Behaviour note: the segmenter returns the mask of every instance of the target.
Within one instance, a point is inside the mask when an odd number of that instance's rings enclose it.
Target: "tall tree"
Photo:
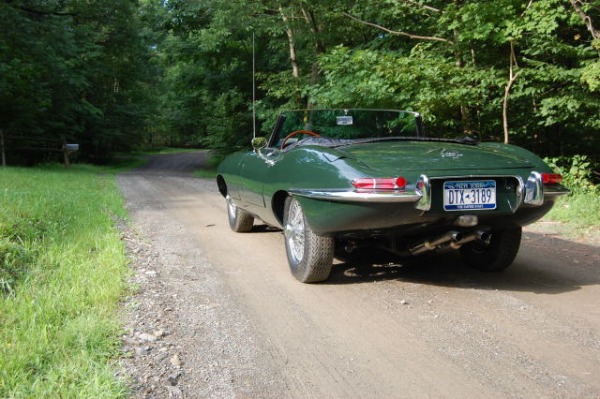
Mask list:
[[[127,0],[12,0],[0,2],[0,21],[4,29],[0,41],[0,129],[7,134],[39,134],[51,137],[67,136],[80,142],[90,158],[99,159],[107,153],[145,142],[229,149],[248,143],[254,127],[252,118],[253,78],[257,83],[259,130],[267,131],[277,109],[309,107],[387,107],[412,109],[425,113],[429,129],[452,134],[459,132],[528,145],[545,154],[573,154],[583,148],[598,152],[600,69],[597,0],[375,0],[370,2],[299,0]],[[256,50],[256,75],[252,76],[253,46]]]
[[[7,135],[27,137],[36,136],[59,140],[63,138],[81,143],[82,154],[85,158],[101,161],[113,151],[130,148],[133,143],[143,141],[145,119],[150,102],[145,94],[147,48],[140,39],[136,0],[92,0],[84,2],[75,0],[52,1],[38,0],[13,0],[0,3],[0,22],[4,28],[0,39],[0,100],[3,106],[0,112],[0,127]]]
[[[336,47],[320,59],[326,79],[325,84],[314,86],[312,92],[317,102],[326,105],[349,106],[353,104],[413,108],[425,113],[431,129],[469,132],[475,131],[487,137],[515,142],[535,147],[543,153],[573,153],[583,139],[590,146],[598,146],[597,134],[600,118],[590,117],[600,110],[594,75],[597,54],[590,39],[585,40],[586,26],[569,2],[562,0],[496,0],[473,1],[469,0],[441,1],[383,0],[368,3],[348,3],[343,13],[354,26],[371,29],[371,38],[362,45]]]

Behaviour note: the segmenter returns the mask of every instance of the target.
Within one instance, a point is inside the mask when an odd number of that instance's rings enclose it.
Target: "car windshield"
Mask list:
[[[323,138],[346,140],[367,139],[387,137],[418,137],[423,135],[421,127],[421,117],[417,112],[385,110],[345,109],[329,110],[308,110],[283,112],[280,116],[274,134],[275,142],[279,142],[292,133],[298,131],[312,132]],[[306,136],[312,136],[308,133],[299,133],[295,138],[299,140]]]
[[[362,109],[329,109],[325,110],[311,110],[289,111],[281,113],[269,142],[270,146],[284,148],[292,148],[299,145],[319,145],[333,147],[380,141],[410,140],[433,141],[449,141],[467,144],[474,144],[478,142],[477,138],[465,137],[459,139],[443,137],[443,138],[428,137],[424,134],[421,113],[409,111]]]
[[[332,147],[354,144],[358,142],[365,142],[395,140],[440,140],[438,139],[425,137],[422,125],[422,118],[420,114],[412,111],[357,109],[341,109],[335,110],[330,109],[326,110],[311,110],[289,111],[283,112],[279,117],[269,143],[270,145],[282,148],[302,144],[311,144],[324,145]]]

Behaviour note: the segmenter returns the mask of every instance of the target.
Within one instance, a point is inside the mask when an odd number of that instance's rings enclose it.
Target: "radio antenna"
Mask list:
[[[256,101],[256,94],[255,71],[255,34],[253,31],[252,50],[252,100],[253,122],[253,138],[256,138],[256,109],[255,105]]]

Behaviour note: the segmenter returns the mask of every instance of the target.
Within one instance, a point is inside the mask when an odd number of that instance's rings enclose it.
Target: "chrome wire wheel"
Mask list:
[[[231,200],[229,196],[228,196],[226,200],[227,204],[228,216],[230,220],[231,220],[235,219],[236,215],[236,207]]]
[[[226,197],[227,207],[228,219],[230,227],[233,231],[242,233],[251,231],[254,223],[254,216],[246,211],[236,206],[229,195]]]
[[[305,225],[303,213],[298,202],[294,201],[290,204],[287,222],[285,226],[285,235],[290,254],[293,259],[294,263],[299,263],[304,259],[305,243]]]
[[[293,275],[300,281],[306,283],[318,282],[327,279],[331,271],[334,253],[334,238],[319,235],[315,233],[307,222],[304,212],[300,203],[294,197],[289,197],[285,201],[283,223],[286,252],[290,269]]]

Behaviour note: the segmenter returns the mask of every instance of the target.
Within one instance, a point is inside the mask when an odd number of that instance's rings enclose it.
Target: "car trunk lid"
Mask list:
[[[372,169],[393,175],[400,169],[404,171],[414,171],[431,173],[438,171],[448,172],[454,170],[465,170],[482,171],[488,169],[512,169],[529,168],[533,166],[530,162],[514,154],[501,152],[499,149],[465,144],[442,142],[416,141],[402,141],[398,142],[376,142],[354,145],[338,149],[343,156],[357,159]]]

